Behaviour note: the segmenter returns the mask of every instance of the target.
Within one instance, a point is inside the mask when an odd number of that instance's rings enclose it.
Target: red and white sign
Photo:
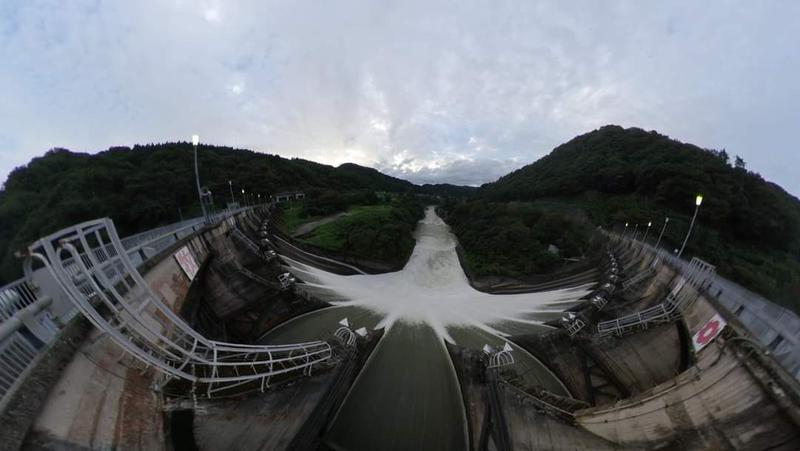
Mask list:
[[[199,267],[194,258],[191,252],[188,247],[184,246],[173,255],[189,279],[193,280],[199,269]]]
[[[696,353],[698,352],[719,335],[719,333],[723,330],[727,323],[717,312],[713,317],[706,322],[693,336],[693,345]]]

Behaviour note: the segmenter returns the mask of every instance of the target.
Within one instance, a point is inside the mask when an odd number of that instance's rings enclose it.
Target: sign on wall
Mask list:
[[[700,327],[700,328],[693,336],[693,345],[696,353],[698,352],[719,335],[719,333],[723,330],[727,323],[718,313],[715,313],[713,317]]]
[[[188,247],[184,246],[175,253],[174,256],[177,261],[182,269],[190,280],[193,280],[199,269],[199,267],[194,258],[191,252]]]

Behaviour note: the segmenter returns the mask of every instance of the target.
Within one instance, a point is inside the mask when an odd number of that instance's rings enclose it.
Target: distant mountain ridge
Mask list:
[[[522,202],[538,204],[539,209],[581,209],[594,224],[609,227],[638,224],[641,230],[652,221],[651,240],[667,215],[671,218],[662,242],[675,247],[683,240],[698,192],[706,196],[686,255],[698,255],[717,265],[719,272],[768,297],[800,310],[800,201],[772,183],[744,169],[744,162],[732,165],[726,152],[704,149],[640,129],[606,126],[570,140],[539,160],[479,188],[440,184],[420,186],[350,162],[336,167],[300,159],[287,159],[279,156],[221,146],[199,146],[200,181],[211,190],[218,207],[233,199],[242,203],[242,188],[254,199],[287,190],[306,190],[311,196],[325,192],[360,191],[412,192],[434,196],[473,198],[475,202]],[[192,160],[192,146],[187,143],[168,143],[114,148],[92,155],[57,148],[11,172],[0,197],[0,280],[17,276],[21,264],[11,254],[31,241],[66,226],[97,217],[110,216],[124,235],[199,215]],[[467,234],[474,227],[469,218],[462,218],[458,229]],[[504,224],[486,224],[483,230],[503,230]],[[498,206],[497,211],[514,212],[517,208]]]
[[[677,141],[653,131],[615,126],[606,126],[575,138],[557,147],[548,155],[493,182],[482,186],[476,196],[481,199],[497,201],[555,201],[576,206],[587,212],[594,223],[608,227],[638,224],[641,237],[647,222],[653,222],[650,238],[660,231],[665,215],[670,217],[664,240],[675,247],[679,246],[686,232],[697,194],[704,195],[695,232],[687,248],[687,255],[698,255],[716,265],[721,273],[773,299],[800,309],[800,201],[780,187],[745,169],[743,160],[732,162],[726,151],[709,150]]]
[[[187,142],[140,145],[132,147],[113,147],[96,154],[78,153],[63,149],[54,149],[11,172],[0,195],[0,280],[18,275],[20,262],[13,258],[12,253],[37,238],[66,226],[90,219],[106,216],[113,218],[122,236],[200,214],[195,183],[192,146]],[[421,192],[422,188],[410,182],[383,174],[374,169],[348,163],[335,167],[297,158],[291,159],[232,147],[199,145],[198,155],[201,184],[211,190],[216,206],[223,207],[232,200],[243,204],[243,188],[249,201],[266,200],[270,194],[288,190],[304,190],[312,194],[332,190],[337,192],[359,190],[395,192]]]

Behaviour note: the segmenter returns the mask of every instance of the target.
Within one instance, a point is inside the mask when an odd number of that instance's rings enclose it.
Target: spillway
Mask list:
[[[446,223],[429,206],[415,233],[416,245],[405,267],[398,272],[375,275],[337,275],[291,260],[289,269],[306,282],[306,288],[329,300],[333,306],[298,317],[275,329],[262,338],[266,344],[310,339],[328,333],[339,320],[347,318],[352,328],[386,328],[386,333],[360,374],[335,419],[326,439],[331,446],[342,449],[467,449],[466,421],[460,391],[453,367],[444,345],[445,341],[476,349],[486,344],[502,346],[507,335],[541,331],[547,327],[542,324],[573,304],[588,292],[588,285],[544,292],[508,295],[492,295],[472,289],[460,264],[456,250],[456,240]],[[543,386],[556,393],[568,394],[562,383],[544,366],[528,353],[514,344],[517,369],[531,383]]]

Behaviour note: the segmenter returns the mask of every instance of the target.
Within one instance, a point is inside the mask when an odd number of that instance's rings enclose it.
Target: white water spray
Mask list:
[[[565,289],[534,293],[502,295],[493,295],[477,291],[471,287],[460,265],[456,251],[456,241],[448,226],[438,217],[433,207],[428,207],[415,232],[416,245],[408,262],[401,271],[376,275],[356,275],[344,276],[330,273],[284,257],[289,265],[288,269],[307,283],[301,285],[335,305],[349,305],[363,307],[384,317],[377,327],[390,327],[397,321],[428,324],[441,337],[450,342],[455,342],[447,331],[447,327],[476,327],[497,336],[509,335],[503,331],[503,323],[542,324],[543,315],[557,313],[573,305],[587,293],[591,284]]]

